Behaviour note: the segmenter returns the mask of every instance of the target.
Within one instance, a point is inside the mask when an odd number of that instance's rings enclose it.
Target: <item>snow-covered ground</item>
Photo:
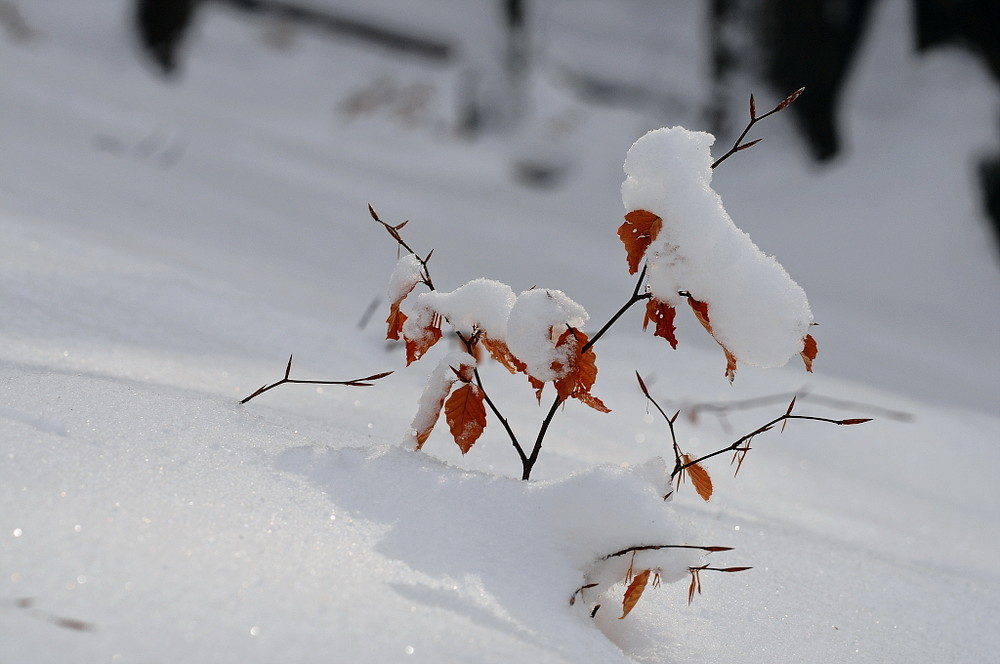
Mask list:
[[[631,143],[650,128],[699,121],[691,107],[614,109],[583,105],[560,90],[557,77],[534,80],[531,116],[521,136],[462,141],[451,132],[460,66],[419,64],[301,31],[283,48],[269,47],[275,29],[213,6],[202,14],[179,80],[164,84],[135,57],[123,0],[17,2],[34,35],[22,41],[0,32],[0,600],[0,661],[175,662],[512,662],[991,662],[1000,646],[1000,491],[995,480],[1000,461],[1000,274],[974,186],[974,158],[997,147],[998,94],[981,67],[957,50],[916,57],[904,36],[907,2],[883,0],[845,101],[847,154],[822,169],[808,162],[786,117],[770,118],[758,128],[767,141],[721,166],[713,181],[732,217],[809,293],[820,351],[814,370],[741,368],[733,386],[725,380],[723,353],[690,316],[680,316],[678,351],[641,330],[641,314],[631,311],[596,348],[601,372],[593,391],[614,411],[604,416],[573,401],[557,414],[531,482],[520,482],[518,460],[495,420],[464,458],[440,425],[419,454],[400,446],[434,357],[404,368],[400,351],[384,342],[385,285],[396,259],[396,244],[368,217],[368,202],[388,221],[411,220],[405,236],[419,252],[431,250],[434,282],[447,291],[481,275],[524,288],[558,288],[586,307],[596,327],[627,300],[632,288],[620,242],[622,162]],[[717,488],[707,504],[688,485],[666,506],[640,480],[648,458],[671,455],[666,424],[648,411],[633,377],[638,369],[666,409],[809,390],[797,413],[877,419],[856,428],[802,422],[759,436],[736,479],[724,461],[707,463]],[[665,532],[655,515],[669,509],[683,524],[685,542],[736,548],[705,559],[720,566],[753,565],[746,573],[702,575],[703,593],[688,607],[686,581],[648,591],[625,621],[608,601],[595,618],[568,598],[584,581],[586,562],[642,536],[629,528],[649,513],[651,537]],[[593,48],[549,55],[649,80],[650,66],[591,32],[596,23],[618,36],[645,6],[631,1],[616,15],[588,1],[572,19],[549,28],[550,48],[570,48],[566,32],[579,29]],[[785,400],[676,423],[684,451],[709,453],[784,411]],[[488,366],[484,378],[515,428],[531,439],[543,415],[522,378]],[[293,378],[344,379],[395,370],[371,388],[284,386],[241,406],[237,400],[279,376],[294,352]],[[542,191],[516,184],[512,165],[527,156],[569,166],[561,187]],[[663,23],[664,41],[686,45],[697,13],[684,8],[683,21]],[[698,65],[671,69],[688,98],[702,91]],[[463,17],[437,2],[442,34]],[[555,22],[571,3],[551,2],[544,15]],[[371,302],[382,297],[371,324],[359,326]],[[760,108],[782,94],[757,89]]]

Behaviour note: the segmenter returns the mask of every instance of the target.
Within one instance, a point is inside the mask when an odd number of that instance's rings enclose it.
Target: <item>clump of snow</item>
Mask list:
[[[590,586],[582,595],[587,602],[595,603],[628,576],[629,571],[654,570],[665,583],[675,582],[687,576],[689,568],[702,563],[703,553],[699,549],[669,548],[674,545],[700,546],[704,543],[692,540],[693,533],[679,518],[670,501],[664,501],[665,489],[669,492],[669,473],[662,457],[656,457],[636,466],[596,467],[557,482],[545,484],[538,490],[540,507],[550,511],[554,540],[560,543],[569,565],[584,573],[584,584]],[[667,548],[624,552],[633,547],[663,546]]]
[[[501,340],[505,337],[508,315],[516,298],[512,290],[508,285],[495,280],[483,278],[477,278],[450,292],[433,291],[421,294],[417,297],[415,306],[417,312],[415,326],[427,321],[429,315],[437,314],[446,318],[459,333],[468,338],[478,329],[486,333],[490,338]],[[404,335],[409,330],[404,325]]]
[[[423,267],[418,257],[411,253],[403,256],[398,260],[391,275],[387,289],[387,295],[390,302],[397,302],[410,293],[417,284],[423,281]]]
[[[628,152],[624,166],[626,178],[622,186],[622,199],[627,210],[647,210],[664,219],[662,229],[646,251],[648,281],[654,298],[677,307],[684,302],[681,292],[708,304],[714,337],[742,362],[761,367],[781,366],[801,351],[813,317],[804,291],[774,258],[763,253],[745,232],[736,227],[711,185],[712,173],[710,147],[715,140],[711,134],[674,127],[652,130],[635,142]]]
[[[507,325],[507,346],[515,356],[527,365],[529,375],[543,382],[556,380],[562,376],[551,367],[556,366],[570,367],[569,346],[557,348],[555,344],[561,334],[569,327],[580,328],[589,317],[585,309],[559,290],[533,289],[521,293],[510,310]]]

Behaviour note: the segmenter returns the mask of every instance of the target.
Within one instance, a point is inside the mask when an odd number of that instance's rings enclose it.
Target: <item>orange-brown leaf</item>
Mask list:
[[[572,395],[586,405],[601,412],[608,413],[612,410],[606,406],[601,399],[587,392],[583,392]]]
[[[701,593],[700,572],[700,568],[689,568],[689,572],[691,575],[691,582],[689,588],[688,601],[690,605],[693,600],[696,589],[699,595]]]
[[[696,490],[703,500],[709,501],[713,492],[712,480],[707,472],[701,465],[696,463],[692,464],[692,460],[690,456],[686,454],[682,456],[682,462],[686,465],[685,469],[693,484]]]
[[[540,403],[542,394],[545,384],[544,382],[537,379],[532,376],[528,375],[528,380],[530,385],[534,389],[537,401]]]
[[[714,336],[710,320],[708,309],[708,303],[698,300],[693,297],[688,297],[688,301],[697,318],[709,334]]]
[[[526,372],[527,368],[526,364],[513,355],[506,344],[503,340],[495,340],[484,335],[481,338],[482,345],[489,351],[492,358],[505,367],[510,373],[514,374],[522,372]]]
[[[624,619],[634,607],[642,595],[647,585],[652,570],[647,569],[635,576],[626,590],[623,601],[623,613],[619,619]]]
[[[655,323],[654,335],[666,339],[675,350],[678,344],[675,334],[675,328],[674,321],[676,310],[669,304],[651,297],[646,304],[646,311],[643,323],[643,330],[646,330],[650,322]]]
[[[611,412],[598,398],[589,393],[597,378],[596,354],[591,347],[581,354],[580,350],[589,342],[586,334],[569,327],[560,337],[555,347],[568,346],[570,359],[568,371],[562,377],[554,381],[559,397],[564,400],[572,397],[580,400],[587,405],[603,412]]]
[[[407,365],[421,358],[442,336],[442,332],[440,328],[440,317],[435,315],[429,325],[423,329],[421,335],[415,338],[405,338],[406,360]]]
[[[386,339],[395,340],[399,340],[403,325],[408,317],[400,310],[401,300],[392,303],[389,316],[386,320],[388,327]]]
[[[812,372],[812,364],[818,352],[818,346],[811,334],[807,334],[803,340],[803,349],[800,354],[804,362],[806,368],[808,372]]]
[[[641,263],[649,246],[656,238],[662,227],[662,218],[646,210],[634,210],[625,215],[626,221],[618,228],[618,234],[626,249],[630,274],[635,274],[638,270]]]
[[[725,374],[730,383],[733,383],[735,377],[737,366],[737,359],[731,352],[731,351],[720,343],[720,345],[723,349],[726,357],[727,363]]]
[[[700,301],[688,295],[688,301],[697,318],[704,328],[723,349],[727,360],[727,365],[725,374],[727,379],[732,383],[735,377],[737,366],[737,359],[733,353],[715,337],[709,315],[709,306],[707,302]]]
[[[486,413],[483,393],[475,384],[465,383],[451,394],[445,405],[446,418],[453,438],[464,454],[470,450],[482,433],[486,425]]]

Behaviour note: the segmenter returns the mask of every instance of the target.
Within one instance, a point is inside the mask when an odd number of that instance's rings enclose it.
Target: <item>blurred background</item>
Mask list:
[[[451,288],[479,275],[505,280],[517,290],[540,284],[564,289],[600,318],[630,290],[619,243],[621,163],[631,142],[652,128],[679,124],[716,133],[718,154],[730,146],[747,122],[751,91],[761,113],[801,86],[807,91],[789,110],[759,124],[748,138],[766,139],[720,168],[714,182],[734,220],[806,288],[821,327],[819,368],[879,385],[900,386],[923,398],[993,409],[997,406],[1000,314],[1000,3],[988,0],[321,0],[0,0],[0,215],[13,225],[50,229],[183,272],[202,286],[232,289],[259,303],[354,326],[379,299],[395,249],[369,225],[369,202],[388,220],[414,219],[409,231],[420,247],[436,249],[435,279]],[[288,346],[280,331],[263,332],[255,344]]]

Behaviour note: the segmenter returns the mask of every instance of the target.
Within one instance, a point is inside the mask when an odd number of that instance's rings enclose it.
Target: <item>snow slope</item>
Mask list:
[[[960,52],[914,58],[902,37],[906,2],[885,0],[846,104],[851,151],[833,166],[817,170],[801,156],[787,119],[768,120],[765,143],[725,164],[713,181],[733,218],[805,288],[819,323],[816,371],[742,369],[732,387],[724,379],[725,358],[690,317],[681,323],[679,350],[640,332],[638,312],[628,314],[597,349],[601,374],[593,391],[615,411],[605,416],[571,402],[558,414],[531,483],[520,483],[517,460],[495,423],[466,457],[438,430],[419,455],[400,446],[434,357],[403,370],[400,354],[381,340],[384,301],[369,326],[358,326],[371,302],[383,292],[396,259],[394,242],[367,217],[369,201],[386,220],[411,219],[406,236],[422,252],[434,248],[434,281],[447,291],[481,275],[509,283],[516,292],[538,285],[561,289],[588,309],[592,325],[608,318],[632,291],[619,241],[621,165],[629,145],[647,129],[694,118],[580,105],[547,80],[536,81],[537,108],[523,139],[572,164],[562,188],[527,190],[510,177],[525,145],[498,137],[463,143],[449,132],[457,68],[420,66],[302,32],[285,51],[264,47],[262,26],[218,8],[204,13],[182,78],[167,86],[135,59],[122,1],[79,2],[18,3],[37,36],[23,43],[0,37],[0,607],[0,661],[225,662],[417,661],[534,662],[890,662],[991,661],[1000,635],[999,447],[1000,278],[972,186],[972,157],[996,145],[997,96],[985,73]],[[594,619],[568,596],[583,583],[586,547],[612,547],[635,534],[619,526],[666,508],[623,466],[669,453],[667,428],[646,409],[633,377],[638,368],[667,409],[810,389],[798,410],[831,417],[875,416],[860,428],[801,423],[760,437],[735,480],[724,462],[709,465],[717,490],[708,504],[685,488],[672,504],[693,543],[736,547],[707,560],[754,570],[703,577],[703,594],[687,607],[685,582],[649,591],[626,621],[607,601]],[[681,445],[693,452],[710,452],[784,411],[784,398],[762,408],[677,421]],[[531,438],[541,415],[523,381],[496,370],[485,376],[515,427]],[[279,376],[291,352],[294,377],[344,379],[396,370],[373,388],[284,386],[241,407],[238,399]],[[390,100],[353,115],[344,104],[377,83],[385,90],[424,84],[433,95],[410,117]],[[616,57],[595,38],[593,57]]]

